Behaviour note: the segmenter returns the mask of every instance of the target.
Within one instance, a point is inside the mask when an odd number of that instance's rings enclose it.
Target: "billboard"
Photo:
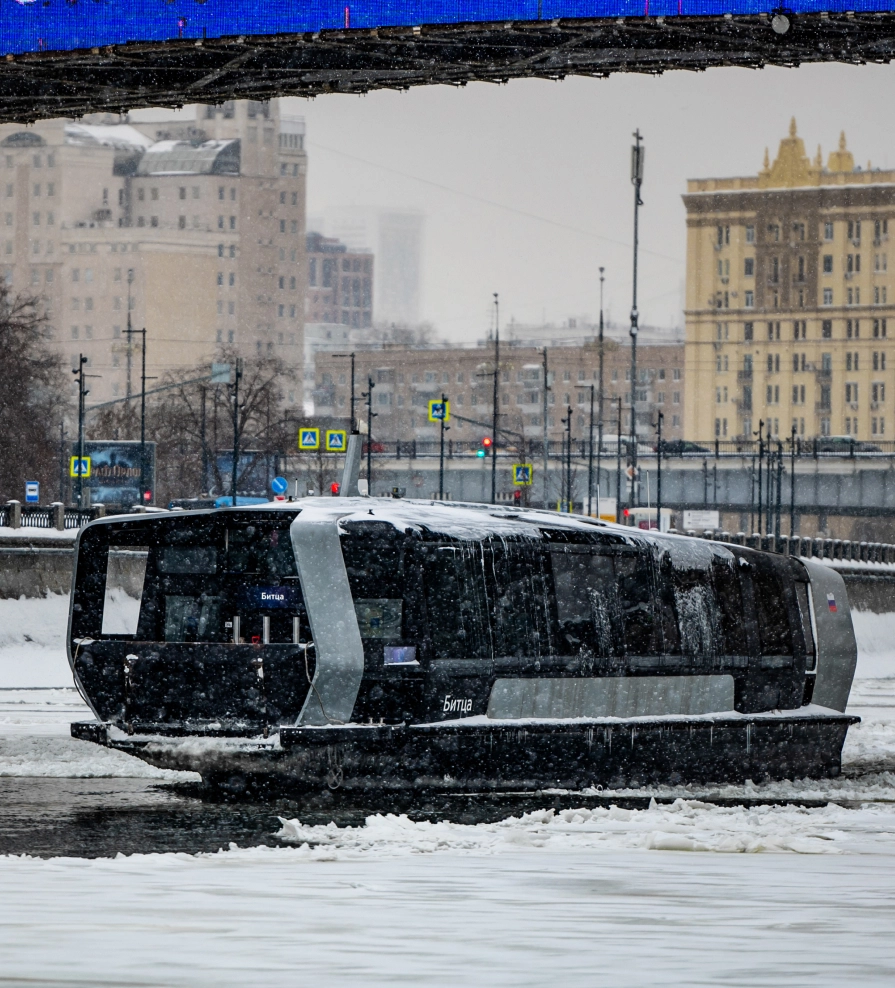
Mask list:
[[[276,474],[276,457],[272,454],[251,450],[239,451],[237,466],[237,496],[253,496],[269,498],[270,483]],[[220,483],[220,489],[215,484],[209,493],[219,493],[229,495],[231,490],[233,458],[233,451],[218,451],[215,460],[215,466]]]
[[[369,0],[312,0],[303,4],[290,0],[102,0],[4,0],[0,20],[0,55],[42,51],[67,51],[127,43],[304,33],[351,28],[408,27],[431,24],[550,21],[556,19],[623,18],[778,14],[783,9],[777,0],[563,0]],[[798,0],[786,5],[786,14],[892,11],[890,0],[837,0]]]
[[[148,499],[141,498],[141,464],[140,459],[141,443],[137,441],[85,441],[84,448],[85,469],[81,471],[81,483],[85,490],[90,490],[91,503],[128,508],[135,504],[152,504],[152,496]],[[155,486],[155,443],[148,441],[145,445],[145,490],[154,496]],[[71,449],[72,477],[77,477],[78,443],[73,443]],[[73,486],[78,482],[71,480]]]

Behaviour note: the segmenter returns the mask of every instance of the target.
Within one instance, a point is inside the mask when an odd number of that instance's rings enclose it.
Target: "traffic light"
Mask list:
[[[513,493],[514,504],[518,506],[521,505],[522,497],[522,493],[521,489],[516,489]]]
[[[335,497],[339,496],[340,490],[340,484],[337,482],[332,482],[331,485],[331,496]]]
[[[491,437],[486,436],[481,441],[481,445],[476,455],[480,458],[487,456],[493,444],[493,441]]]
[[[487,436],[482,439],[482,446],[486,448],[486,449],[490,449],[493,443],[493,440]]]

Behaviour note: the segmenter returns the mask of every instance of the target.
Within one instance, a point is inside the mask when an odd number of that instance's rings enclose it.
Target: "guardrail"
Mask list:
[[[769,441],[725,440],[692,441],[675,440],[663,441],[662,461],[761,457],[774,459],[781,453],[785,460],[794,456],[799,460],[836,458],[853,460],[876,459],[895,459],[895,441],[838,443],[820,437],[813,439],[795,439],[795,450],[790,438]],[[374,440],[370,451],[373,458],[382,457],[400,459],[440,457],[439,439],[391,440]],[[520,456],[535,459],[543,457],[544,443],[542,439],[503,436],[497,444],[497,457]],[[445,439],[444,454],[447,459],[475,457],[483,447],[479,440]],[[572,438],[572,459],[585,460],[590,456],[591,444],[587,438]],[[559,459],[567,453],[566,440],[559,439],[547,441],[548,457]],[[657,454],[655,441],[640,440],[637,447],[638,458],[655,458]],[[599,454],[603,460],[614,460],[619,454],[618,444],[604,442]],[[626,458],[631,444],[623,439],[620,445],[622,458]],[[598,455],[598,443],[595,431],[593,457]],[[343,452],[322,454],[331,457],[343,457]],[[490,436],[490,430],[482,428],[481,436]],[[362,456],[367,457],[368,445],[365,441]]]
[[[823,558],[843,562],[895,564],[895,545],[886,543],[829,539],[779,536],[770,535],[706,531],[700,534],[693,529],[678,534],[737,545],[804,558]]]
[[[105,516],[105,505],[99,505],[88,508],[67,507],[59,501],[47,506],[25,505],[16,500],[12,500],[0,506],[0,528],[32,528],[61,531],[78,529],[93,519]]]

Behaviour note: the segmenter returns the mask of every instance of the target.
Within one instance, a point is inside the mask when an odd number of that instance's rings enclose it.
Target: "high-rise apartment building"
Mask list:
[[[139,391],[140,336],[127,337],[128,315],[133,330],[147,329],[147,374],[155,379],[176,368],[210,363],[220,346],[230,346],[245,355],[276,354],[300,370],[303,358],[306,163],[303,119],[280,115],[278,103],[244,102],[169,110],[134,111],[129,118],[96,115],[79,122],[60,120],[39,122],[26,130],[13,124],[0,127],[0,271],[14,289],[45,297],[57,346],[75,364],[80,352],[89,358],[91,404]],[[286,397],[293,404],[301,403],[301,382]]]
[[[686,364],[685,434],[692,439],[754,437],[761,421],[783,439],[795,429],[798,436],[850,435],[869,442],[895,436],[893,357],[888,351],[888,330],[895,332],[895,293],[889,303],[888,247],[890,223],[895,223],[895,171],[857,167],[843,135],[824,166],[820,148],[811,161],[793,122],[772,164],[766,150],[764,166],[756,177],[690,180],[684,200],[687,211]]]

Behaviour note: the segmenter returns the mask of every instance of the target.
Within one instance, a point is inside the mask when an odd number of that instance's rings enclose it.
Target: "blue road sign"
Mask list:
[[[450,402],[446,400],[430,400],[428,404],[428,417],[429,421],[436,422],[442,421],[446,422],[450,420]]]
[[[39,482],[35,481],[25,481],[25,503],[39,503],[40,496],[39,493]]]
[[[288,489],[288,482],[285,478],[277,476],[271,482],[271,488],[274,494],[279,495],[285,495]]]
[[[513,469],[513,484],[527,486],[532,484],[533,469],[531,464],[514,464]]]
[[[300,428],[298,436],[298,448],[301,450],[315,450],[319,449],[320,430],[317,428]]]
[[[329,452],[344,452],[347,447],[347,432],[344,430],[327,430],[325,438],[325,449]]]

